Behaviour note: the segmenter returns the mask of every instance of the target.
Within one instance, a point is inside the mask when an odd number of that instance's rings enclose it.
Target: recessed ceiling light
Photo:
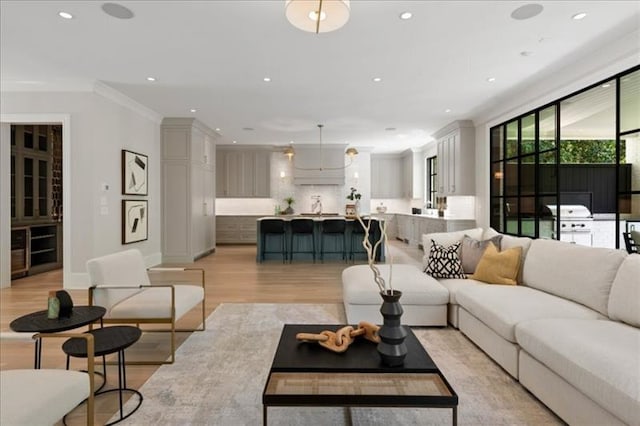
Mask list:
[[[294,141],[293,140],[288,143],[293,144],[294,144]]]
[[[235,144],[238,142],[235,140],[234,139],[232,143]]]
[[[413,13],[406,11],[404,12],[403,12],[399,15],[400,19],[405,20],[407,20],[411,18]]]
[[[520,54],[521,56],[526,57],[532,56],[535,53],[531,51],[521,51]]]
[[[572,17],[573,20],[580,20],[584,19],[587,15],[587,13],[582,12],[574,15]]]
[[[255,129],[251,127],[243,127],[243,130],[248,131],[252,131]]]
[[[491,83],[496,81],[496,78],[494,77],[490,77],[486,79],[487,82],[491,82]]]
[[[607,83],[604,84],[600,87],[604,88],[608,88],[611,87],[611,84]]]
[[[153,82],[156,81],[156,78],[152,77],[147,77],[147,79],[146,77],[147,81]]]
[[[217,132],[220,132],[222,130],[219,128],[215,128],[216,133]]]
[[[119,19],[130,19],[134,17],[134,13],[126,7],[116,3],[104,3],[101,7],[104,12],[110,16]]]
[[[389,127],[385,128],[385,131],[396,131],[396,128],[394,127]]]
[[[443,112],[447,113],[451,112],[451,109],[445,109],[445,111]]]
[[[524,20],[532,18],[540,14],[543,10],[543,6],[539,4],[534,3],[530,4],[527,4],[517,8],[511,13],[511,17],[516,20]]]
[[[264,77],[263,80],[265,82],[271,82],[271,78],[269,77]]]
[[[375,77],[371,80],[374,82],[381,82],[382,80],[383,79],[379,77]]]
[[[195,109],[190,109],[190,112],[193,113],[197,112],[197,110]]]
[[[72,14],[67,12],[62,11],[58,13],[59,16],[65,19],[72,19],[73,17],[73,15]]]

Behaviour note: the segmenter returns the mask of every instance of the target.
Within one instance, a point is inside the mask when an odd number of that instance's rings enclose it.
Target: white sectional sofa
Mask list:
[[[640,425],[640,255],[627,253],[621,250],[585,247],[552,240],[518,238],[504,235],[501,242],[502,250],[518,246],[522,247],[523,257],[517,286],[489,284],[471,279],[437,279],[438,283],[449,291],[448,320],[559,416],[570,424],[613,425],[619,424]],[[477,228],[458,232],[422,235],[427,259],[432,239],[440,244],[449,245],[461,240],[465,234],[477,240],[486,240],[498,234],[494,230]]]

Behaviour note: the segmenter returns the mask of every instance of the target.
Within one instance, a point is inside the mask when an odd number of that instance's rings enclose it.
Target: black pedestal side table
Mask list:
[[[105,425],[106,426],[112,425],[121,421],[132,415],[140,406],[143,400],[143,396],[138,390],[127,388],[126,379],[125,349],[129,347],[139,340],[142,332],[138,327],[128,326],[113,326],[88,331],[94,336],[95,356],[103,356],[114,353],[118,353],[118,388],[101,391],[96,392],[96,396],[112,392],[119,392],[119,419]],[[70,338],[62,346],[63,351],[70,357],[87,358],[87,353],[86,340],[79,338]],[[123,391],[127,391],[138,395],[139,399],[138,403],[126,416],[123,412]],[[106,381],[106,371],[105,373],[105,383]]]
[[[105,308],[101,306],[74,306],[69,317],[62,317],[55,319],[49,319],[47,310],[38,311],[20,317],[14,320],[10,324],[11,330],[17,332],[44,333],[55,333],[70,330],[94,323],[99,320],[102,327],[102,319],[106,312]],[[42,344],[41,339],[36,339],[35,346],[34,368],[39,369],[41,365],[42,353]],[[82,339],[86,343],[86,340]]]

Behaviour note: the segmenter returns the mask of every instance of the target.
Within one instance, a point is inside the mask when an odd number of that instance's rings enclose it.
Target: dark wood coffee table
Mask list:
[[[297,333],[318,333],[324,330],[335,331],[344,325],[295,325],[289,324],[284,326],[263,393],[263,424],[267,425],[267,410],[269,406],[322,406],[452,408],[452,424],[457,425],[457,414],[458,396],[410,329],[405,342],[409,351],[402,367],[387,367],[382,364],[374,343],[361,339],[356,339],[346,352],[340,354],[329,351],[314,343],[298,342],[295,337]]]

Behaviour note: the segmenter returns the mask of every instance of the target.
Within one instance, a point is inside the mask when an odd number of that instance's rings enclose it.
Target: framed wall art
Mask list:
[[[145,200],[122,200],[122,244],[128,244],[146,240],[148,239],[148,202]]]
[[[142,154],[126,150],[122,150],[122,195],[148,195],[148,157]]]

